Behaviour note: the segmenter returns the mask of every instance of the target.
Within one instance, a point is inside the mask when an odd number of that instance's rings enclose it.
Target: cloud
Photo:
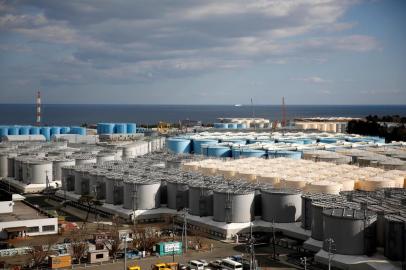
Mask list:
[[[309,76],[311,77],[297,78],[291,78],[292,81],[298,81],[307,83],[318,84],[324,84],[333,82],[331,80],[327,80],[317,76]]]
[[[92,83],[92,80],[101,80],[106,83],[150,81],[162,78],[174,78],[195,76],[219,70],[226,70],[251,67],[259,63],[287,64],[299,59],[324,62],[331,54],[339,52],[367,52],[380,49],[380,43],[372,36],[355,34],[349,35],[342,32],[353,27],[354,23],[342,21],[343,14],[359,1],[351,0],[336,1],[332,0],[236,1],[193,1],[159,2],[144,0],[139,1],[119,0],[112,2],[107,0],[71,1],[59,1],[49,0],[37,1],[22,0],[14,2],[0,2],[0,31],[5,31],[0,40],[5,39],[7,35],[17,34],[29,44],[36,48],[57,47],[57,53],[48,55],[43,74],[53,73],[45,76],[47,81],[64,84],[71,80],[75,80],[79,83]],[[305,82],[316,83],[326,83],[329,81],[316,77],[311,77]]]

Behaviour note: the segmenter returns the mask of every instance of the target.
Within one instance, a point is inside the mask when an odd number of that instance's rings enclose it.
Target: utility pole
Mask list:
[[[187,208],[183,208],[182,211],[183,219],[182,236],[182,243],[184,239],[185,245],[185,253],[187,253],[188,248],[187,231],[187,219],[186,214],[191,210]],[[184,234],[184,238],[183,236]]]
[[[41,96],[40,91],[37,92],[36,105],[36,125],[39,126],[41,125]]]
[[[275,228],[274,218],[272,221],[272,234],[273,250],[273,259],[276,260],[276,242],[275,231],[274,226]]]
[[[248,245],[249,245],[250,259],[250,270],[252,270],[256,269],[256,261],[255,256],[254,243],[255,241],[252,234],[253,227],[252,229],[252,222],[250,222],[250,237]]]
[[[301,263],[302,264],[304,265],[304,270],[307,270],[307,258],[306,257],[302,257],[301,259],[300,257]]]
[[[327,244],[328,258],[328,270],[331,270],[331,262],[334,250],[335,250],[335,246],[334,248],[335,243],[333,239],[331,238],[329,238],[325,240],[325,244]]]
[[[172,243],[173,241],[172,250],[172,262],[175,262],[175,242],[174,244],[175,240],[175,224],[174,219],[175,221],[175,217],[173,214],[172,219]]]
[[[286,112],[285,97],[282,97],[282,119],[281,123],[282,127],[285,127],[286,125]]]
[[[123,237],[122,235],[122,240],[124,240],[124,270],[127,270],[127,235],[126,233]]]

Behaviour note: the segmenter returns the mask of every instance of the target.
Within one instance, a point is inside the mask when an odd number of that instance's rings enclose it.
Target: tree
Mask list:
[[[120,247],[121,241],[119,233],[119,229],[121,224],[120,220],[118,216],[114,216],[112,219],[112,224],[109,229],[108,233],[109,235],[108,239],[105,239],[103,242],[104,246],[109,250],[109,255],[113,257],[114,260],[116,260],[118,251],[119,251]]]
[[[45,245],[37,245],[32,247],[28,252],[29,257],[31,265],[31,268],[34,268],[39,269],[43,263],[44,263],[46,258],[53,253],[52,249],[50,248],[57,243],[58,237],[56,236],[54,237],[49,237]]]
[[[80,263],[82,259],[85,255],[88,249],[88,244],[87,240],[88,234],[86,227],[85,226],[80,229],[76,229],[71,231],[70,233],[70,237],[69,237],[71,241],[72,258],[78,263]]]
[[[98,205],[102,205],[102,202],[98,200],[93,196],[89,195],[83,195],[79,198],[79,202],[87,206],[87,211],[85,219],[83,225],[87,223],[88,221],[91,210],[93,208]]]

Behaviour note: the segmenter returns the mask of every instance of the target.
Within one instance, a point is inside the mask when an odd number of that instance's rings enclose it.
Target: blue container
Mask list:
[[[240,157],[260,157],[258,158],[266,157],[267,155],[265,150],[257,149],[242,149],[239,154]]]
[[[70,134],[86,135],[86,128],[84,127],[74,126],[70,128]]]
[[[228,129],[228,124],[226,123],[214,123],[214,128],[224,129]]]
[[[115,125],[114,123],[98,123],[97,126],[97,133],[100,134],[112,134],[114,133],[114,129]]]
[[[237,129],[238,128],[238,124],[236,123],[228,123],[228,128],[231,129]]]
[[[202,145],[214,145],[218,143],[218,141],[213,139],[195,139],[197,140],[193,140],[193,148],[194,154],[202,154]]]
[[[201,151],[202,155],[207,156],[208,156],[208,149],[210,145],[202,145],[201,147]]]
[[[8,135],[8,127],[6,127],[2,126],[1,128],[0,126],[0,137],[2,137]]]
[[[247,144],[260,143],[274,144],[275,142],[271,140],[263,139],[251,139],[247,141]]]
[[[126,131],[128,134],[132,134],[136,133],[136,124],[134,123],[127,123],[126,126]]]
[[[308,144],[312,144],[316,143],[316,140],[311,139],[307,138],[302,138],[299,140],[302,140],[304,145]]]
[[[21,126],[19,130],[19,135],[29,135],[30,133],[30,126]]]
[[[61,128],[56,126],[53,127],[52,126],[50,132],[51,136],[56,135],[61,133]]]
[[[319,142],[320,141],[322,143],[336,143],[338,140],[335,138],[320,138]]]
[[[69,134],[70,132],[70,127],[61,127],[60,130],[60,134]]]
[[[177,138],[169,138],[166,140],[166,144],[169,151],[173,153],[178,154],[191,153],[192,149],[192,145],[191,140],[187,139]]]
[[[247,127],[245,123],[239,123],[238,125],[237,123],[237,128],[240,129],[246,129]]]
[[[231,149],[227,146],[215,145],[209,145],[207,149],[207,156],[212,157],[231,157],[232,153]]]
[[[8,129],[8,135],[19,135],[19,129],[21,129],[17,126],[10,126]]]
[[[294,159],[301,159],[302,157],[302,152],[296,151],[291,151],[285,150],[287,151],[276,151],[275,153],[275,157],[282,157]]]
[[[51,137],[51,132],[50,134],[51,128],[49,127],[41,127],[40,131],[40,135],[41,134],[45,137],[47,141],[49,141]]]
[[[125,134],[127,131],[127,125],[124,123],[116,123],[114,127],[114,133],[119,134]]]
[[[31,127],[30,130],[30,134],[33,135],[39,135],[40,133],[40,127]]]

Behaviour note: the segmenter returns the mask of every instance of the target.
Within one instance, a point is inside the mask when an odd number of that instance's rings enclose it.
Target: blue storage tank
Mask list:
[[[19,135],[29,135],[30,133],[30,126],[21,126],[19,130]]]
[[[2,137],[8,135],[8,127],[2,126],[0,128],[0,137]]]
[[[54,135],[60,134],[61,128],[56,126],[52,126],[50,131],[51,137]]]
[[[31,127],[30,130],[30,134],[33,135],[39,135],[40,133],[40,127]]]
[[[236,123],[228,123],[228,128],[231,129],[237,129],[238,128],[238,124]]]
[[[303,144],[312,144],[316,143],[316,140],[315,140],[308,138],[301,138],[300,140],[304,141],[303,142]]]
[[[335,138],[320,138],[319,142],[320,141],[322,143],[336,143],[338,140]]]
[[[260,143],[274,144],[276,142],[272,140],[262,139],[249,139],[247,142],[247,144]]]
[[[302,152],[296,151],[282,150],[284,151],[276,151],[275,153],[275,157],[282,157],[294,159],[301,159],[302,157]]]
[[[70,128],[70,134],[86,135],[86,128],[84,127],[74,126]]]
[[[192,149],[192,145],[191,140],[182,138],[168,138],[166,141],[166,145],[169,151],[178,154],[191,153]]]
[[[245,123],[238,123],[237,126],[238,129],[246,129],[247,127]]]
[[[207,156],[214,157],[231,157],[232,153],[231,149],[227,146],[215,145],[209,145],[207,149]]]
[[[214,123],[214,128],[225,129],[229,128],[228,127],[228,124],[226,123]]]
[[[194,154],[203,154],[202,151],[202,145],[214,145],[218,143],[218,141],[213,139],[196,139],[192,140],[193,144],[193,148]]]
[[[70,127],[61,127],[60,130],[60,134],[69,134],[70,132]]]
[[[125,134],[127,130],[127,125],[124,123],[116,123],[114,127],[114,133],[119,134]]]
[[[136,124],[134,123],[127,123],[126,126],[126,131],[128,134],[132,134],[136,133]]]
[[[41,127],[40,131],[40,135],[41,134],[45,137],[47,141],[49,141],[51,137],[50,130],[51,132],[51,128],[49,127]]]
[[[208,156],[208,147],[211,145],[202,145],[201,147],[201,151],[202,155],[207,156]]]
[[[19,129],[21,129],[17,126],[10,126],[8,129],[8,135],[19,135]]]
[[[114,129],[115,125],[114,123],[98,123],[97,126],[97,133],[100,134],[112,134],[114,133]]]
[[[240,157],[266,157],[267,155],[265,150],[259,149],[242,149],[239,154]]]

